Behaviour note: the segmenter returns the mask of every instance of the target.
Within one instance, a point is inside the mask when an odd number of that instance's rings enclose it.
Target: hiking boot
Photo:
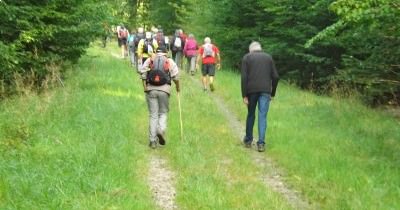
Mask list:
[[[245,142],[244,141],[244,146],[247,148],[251,148],[252,144],[253,143]]]
[[[165,145],[166,143],[164,136],[161,134],[157,134],[157,135],[159,142],[160,145]]]
[[[153,149],[156,149],[156,142],[155,141],[151,141],[149,144],[149,147]]]
[[[215,89],[213,84],[211,82],[210,87],[211,92],[213,92]]]
[[[251,148],[252,147],[252,143],[253,139],[252,138],[249,142],[248,138],[247,140],[246,137],[243,138],[243,143],[246,148]]]
[[[264,152],[265,150],[265,145],[263,144],[257,144],[257,148],[258,152]]]

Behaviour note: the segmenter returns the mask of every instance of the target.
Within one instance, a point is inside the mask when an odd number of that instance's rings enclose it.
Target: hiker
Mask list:
[[[128,43],[128,52],[130,59],[131,64],[132,66],[136,66],[136,58],[135,54],[136,54],[135,42],[135,38],[136,34],[135,34],[134,30],[132,30],[128,37],[127,41]]]
[[[195,74],[196,66],[196,62],[198,46],[193,34],[189,34],[188,38],[185,43],[183,51],[184,54],[187,59],[187,73],[191,72],[191,76]]]
[[[182,29],[178,29],[179,31],[179,35],[182,41],[182,51],[180,63],[181,61],[181,63],[177,65],[181,67],[179,68],[183,68],[184,59],[183,58],[184,54],[183,53],[183,49],[187,40],[187,36],[183,31]]]
[[[121,42],[119,38],[118,34],[121,29],[121,27],[122,26],[118,25],[114,28],[113,29],[113,34],[114,32],[117,38],[117,42],[119,49],[121,46]]]
[[[172,39],[170,44],[170,48],[172,53],[172,57],[176,64],[180,67],[181,67],[181,63],[183,50],[183,41],[181,36],[180,35],[180,29],[176,30],[175,34]]]
[[[138,58],[139,60],[138,51],[138,47],[140,40],[145,39],[144,29],[143,27],[139,27],[137,31],[137,34],[135,36],[135,64],[136,68],[138,65]]]
[[[154,150],[157,146],[157,138],[160,145],[165,145],[166,141],[165,134],[167,126],[167,117],[169,110],[169,98],[171,91],[171,80],[174,81],[176,90],[179,94],[180,89],[178,76],[179,72],[178,68],[174,61],[167,57],[167,52],[165,47],[159,47],[156,54],[146,60],[140,68],[139,72],[143,81],[149,113],[149,146]]]
[[[151,32],[146,32],[145,35],[145,39],[140,40],[138,46],[138,53],[139,61],[141,65],[156,52],[156,50],[158,47],[157,43],[152,37],[152,36]]]
[[[215,90],[214,83],[214,78],[216,71],[216,66],[218,70],[219,69],[221,68],[221,64],[220,66],[221,60],[219,50],[216,46],[211,43],[211,39],[207,36],[204,40],[204,44],[200,47],[198,55],[196,65],[198,70],[199,63],[201,62],[202,66],[201,68],[202,72],[202,77],[203,89],[206,93],[207,89],[207,76],[209,79],[210,90],[213,91]]]
[[[152,38],[155,39],[156,39],[156,36],[158,32],[159,31],[157,27],[153,26],[151,28]]]
[[[127,39],[129,35],[129,31],[123,26],[121,26],[118,32],[118,41],[119,45],[121,48],[121,57],[124,58],[127,54]]]
[[[160,28],[158,28],[156,35],[155,33],[155,38],[154,38],[157,42],[158,47],[163,47],[167,49],[168,52],[168,50],[166,46],[166,39],[164,35],[163,30]]]
[[[246,122],[246,134],[243,140],[244,145],[248,148],[251,148],[253,137],[253,128],[255,120],[255,110],[258,103],[258,132],[259,138],[257,144],[257,150],[261,152],[265,151],[265,140],[267,125],[267,115],[270,102],[275,95],[279,79],[279,76],[273,60],[271,56],[263,51],[259,42],[252,42],[249,46],[249,53],[244,56],[242,60],[241,77],[241,90],[244,104],[247,105],[248,112]]]

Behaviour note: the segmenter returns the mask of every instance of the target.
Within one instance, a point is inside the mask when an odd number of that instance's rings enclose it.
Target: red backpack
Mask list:
[[[187,39],[186,50],[197,50],[197,44],[195,40],[193,39]]]
[[[125,29],[121,29],[119,32],[119,36],[122,38],[127,38],[128,36],[128,31]]]
[[[153,59],[151,60],[150,65],[150,71],[148,71],[147,76],[147,80],[146,78],[147,83],[152,85],[159,86],[167,84],[171,85],[170,66],[170,65],[169,61],[167,57],[163,55],[158,55]]]

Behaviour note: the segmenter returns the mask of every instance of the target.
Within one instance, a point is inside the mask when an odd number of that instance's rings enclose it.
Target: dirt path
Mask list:
[[[169,210],[172,209],[177,209],[177,206],[175,202],[176,192],[174,185],[174,179],[175,175],[172,171],[167,168],[167,161],[155,154],[153,154],[150,158],[149,176],[149,180],[148,180],[152,194],[156,204],[161,209]]]
[[[295,209],[312,209],[312,208],[305,199],[302,198],[299,192],[289,188],[282,179],[282,173],[272,159],[268,157],[263,153],[256,152],[254,147],[252,147],[252,151],[248,151],[252,158],[262,170],[265,173],[261,175],[263,183],[264,183],[270,188],[284,196],[292,207]],[[245,133],[244,134],[245,128],[243,124],[236,118],[225,104],[221,98],[211,92],[210,94],[221,113],[223,113],[225,117],[228,121],[233,131],[236,132],[236,137],[237,135],[239,143],[241,143],[241,139],[244,137]],[[192,77],[190,77],[193,82],[198,84],[201,89],[202,86],[199,81]]]
[[[150,155],[149,168],[148,183],[155,202],[158,207],[165,210],[178,209],[178,208],[175,202],[176,192],[175,187],[175,175],[172,171],[168,169],[167,161],[155,153]],[[113,52],[110,52],[111,56],[118,59],[122,59],[121,56]],[[155,150],[150,152],[156,152]]]

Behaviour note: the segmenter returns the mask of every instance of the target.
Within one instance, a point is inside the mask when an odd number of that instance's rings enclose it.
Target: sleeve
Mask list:
[[[152,59],[148,58],[143,64],[143,65],[138,68],[138,71],[141,76],[141,79],[144,80],[146,79],[148,70],[149,69],[150,61]]]
[[[248,56],[244,56],[242,60],[241,71],[241,86],[242,98],[246,97],[247,93],[247,70],[248,72],[247,67],[247,61],[246,57]]]
[[[138,46],[137,53],[139,57],[142,56],[143,52],[143,47],[144,43],[143,40],[140,40],[138,44]]]
[[[155,53],[158,47],[158,43],[154,38],[153,41],[154,51]]]
[[[274,97],[276,93],[277,86],[279,81],[279,75],[277,70],[273,59],[271,57],[271,67],[272,71],[271,72],[272,76],[271,74],[272,82],[272,87],[271,96]]]
[[[219,47],[217,47],[214,45],[213,44],[214,48],[214,52],[217,54],[221,53],[220,52],[218,48]]]
[[[202,47],[200,47],[198,51],[199,55],[203,55],[204,48]]]
[[[187,50],[187,42],[186,42],[183,49],[183,55],[186,55],[187,53],[186,54]]]
[[[179,80],[179,69],[176,63],[171,59],[169,59],[170,66],[170,70],[171,78],[174,80]]]

